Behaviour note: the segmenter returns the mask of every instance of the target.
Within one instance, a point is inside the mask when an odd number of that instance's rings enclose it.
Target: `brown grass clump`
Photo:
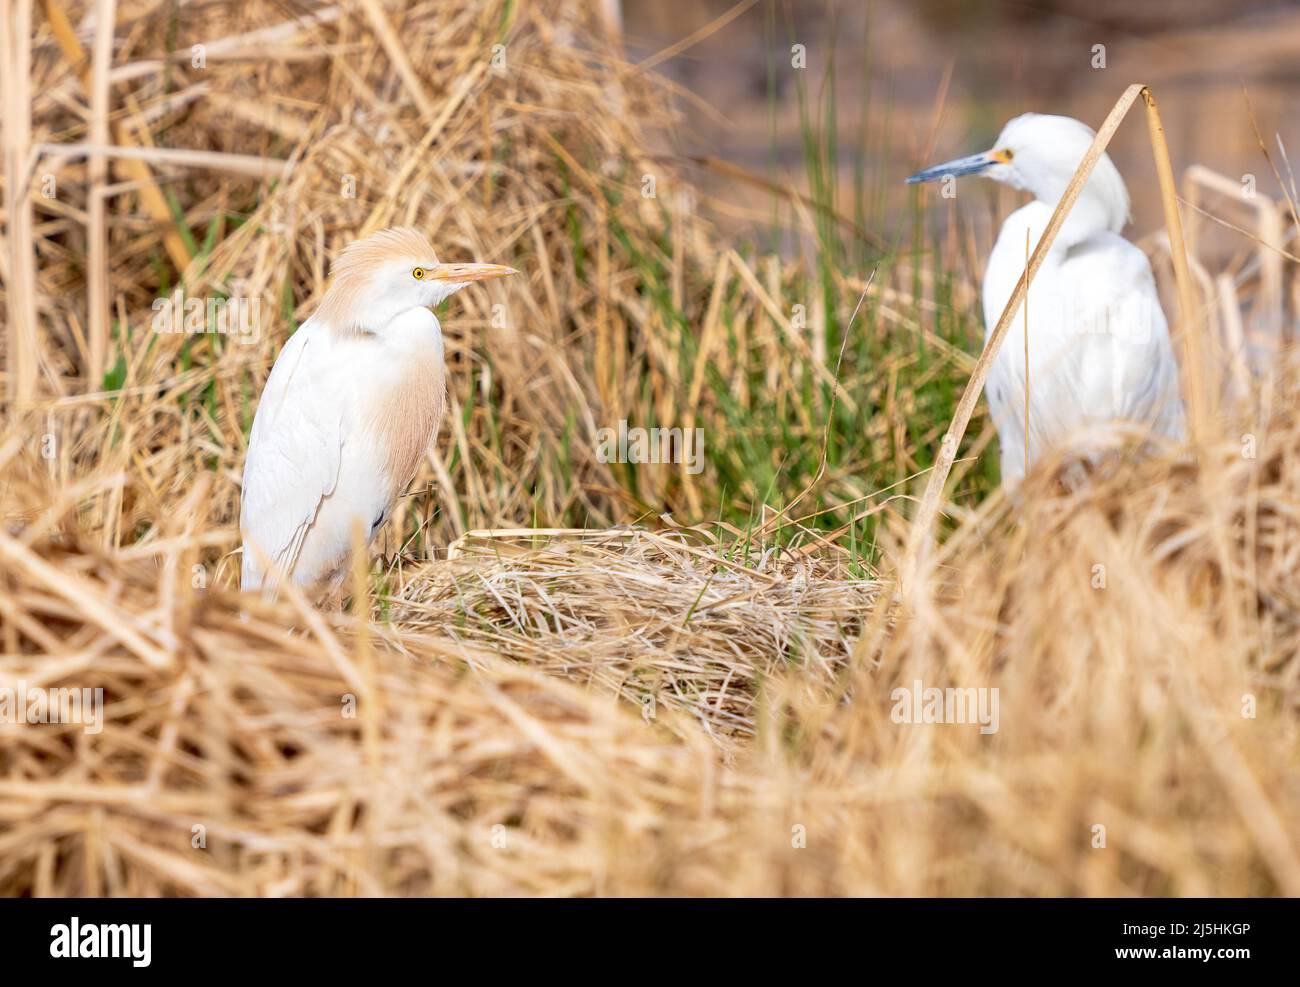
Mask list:
[[[800,666],[810,685],[829,690],[852,648],[853,635],[877,592],[874,582],[849,576],[835,553],[802,554],[748,543],[740,532],[725,533],[722,542],[699,530],[675,529],[663,534],[636,529],[595,532],[520,531],[472,534],[451,547],[452,562],[415,571],[390,606],[389,614],[401,636],[440,628],[457,640],[626,697],[653,719],[660,705],[688,711],[717,743],[752,735],[756,698],[763,681],[791,666]]]
[[[185,560],[114,557],[64,536],[0,534],[5,680],[77,687],[90,675],[106,689],[107,721],[98,735],[73,727],[4,726],[0,887],[7,894],[1293,894],[1300,892],[1296,610],[1293,583],[1300,426],[1284,415],[1258,428],[1253,459],[1234,441],[1204,451],[1199,465],[1176,460],[1121,466],[1080,495],[1028,491],[1020,517],[996,503],[944,544],[935,592],[888,605],[891,590],[845,589],[830,558],[736,568],[737,545],[640,532],[471,540],[453,561],[406,572],[373,623],[315,613],[299,599],[270,604],[193,586]],[[927,686],[999,688],[999,729],[894,722],[892,689],[920,680]],[[855,612],[867,622],[850,659],[841,650]],[[690,636],[673,645],[670,628],[689,615]],[[6,516],[14,517],[13,494],[40,484],[6,486]]]

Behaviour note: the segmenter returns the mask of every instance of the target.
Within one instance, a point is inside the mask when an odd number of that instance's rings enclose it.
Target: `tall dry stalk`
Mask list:
[[[108,239],[105,188],[108,177],[108,161],[102,153],[91,153],[89,166],[88,255],[88,294],[87,298],[89,347],[87,374],[91,387],[97,389],[104,372],[110,340],[110,305]],[[116,0],[98,0],[95,9],[95,35],[91,73],[91,119],[89,136],[92,146],[103,147],[110,143],[110,80],[116,19]]]
[[[12,410],[23,406],[35,397],[41,363],[36,309],[35,247],[33,236],[33,214],[27,168],[31,134],[30,50],[31,40],[31,0],[4,0],[0,7],[0,101],[3,108],[7,266],[6,301],[8,330],[6,370],[8,395]]]

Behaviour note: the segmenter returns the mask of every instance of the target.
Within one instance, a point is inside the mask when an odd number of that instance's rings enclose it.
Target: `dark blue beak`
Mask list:
[[[989,151],[957,159],[917,172],[906,179],[906,184],[916,184],[944,179],[950,176],[955,177],[983,172],[999,162]]]

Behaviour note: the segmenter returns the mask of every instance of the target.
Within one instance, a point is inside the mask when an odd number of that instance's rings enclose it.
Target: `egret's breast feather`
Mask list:
[[[366,432],[375,443],[385,476],[389,484],[388,497],[390,501],[399,497],[416,472],[420,461],[437,431],[445,404],[445,376],[442,362],[433,351],[407,360],[394,385],[385,392],[377,395],[371,407]]]

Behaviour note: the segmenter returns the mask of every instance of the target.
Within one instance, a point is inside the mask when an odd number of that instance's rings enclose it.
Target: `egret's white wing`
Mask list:
[[[280,577],[291,572],[301,547],[323,499],[333,491],[339,476],[347,402],[337,387],[331,354],[332,340],[327,328],[310,320],[292,335],[276,360],[255,414],[244,471],[240,521],[244,542],[241,585],[248,590],[266,584],[269,590]]]
[[[1070,314],[1081,343],[1067,359],[1074,366],[1072,396],[1079,417],[1084,421],[1119,420],[1147,426],[1156,434],[1177,439],[1185,436],[1184,416],[1180,392],[1178,370],[1154,277],[1144,252],[1116,234],[1103,233],[1072,249],[1061,269],[1072,303]]]
[[[1150,265],[1142,251],[1114,233],[1100,233],[1067,250],[1052,250],[1030,289],[1028,383],[1031,456],[1041,454],[1091,424],[1124,421],[1150,427],[1155,433],[1177,439],[1183,435],[1183,411],[1178,389],[1178,372]],[[1026,365],[1022,329],[1024,310],[1020,310],[988,376],[987,393],[1000,440],[1004,480],[1013,484],[1024,474]],[[991,258],[984,285],[986,330],[990,330],[1021,274],[1026,228],[1033,244],[1046,221],[1047,208],[1033,202],[1008,218]]]

